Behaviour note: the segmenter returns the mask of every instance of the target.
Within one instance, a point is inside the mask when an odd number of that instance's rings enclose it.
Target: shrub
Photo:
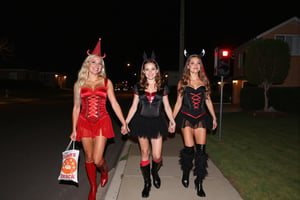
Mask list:
[[[259,110],[264,108],[264,90],[263,88],[253,87],[246,87],[241,89],[240,98],[241,109],[242,108],[245,110]]]
[[[274,108],[274,109],[278,111],[296,113],[300,113],[300,87],[273,87],[269,89],[269,94],[268,92],[270,102],[269,103],[271,104],[268,104]]]

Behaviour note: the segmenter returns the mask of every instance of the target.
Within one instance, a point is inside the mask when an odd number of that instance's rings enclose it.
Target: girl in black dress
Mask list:
[[[168,96],[169,91],[167,85],[162,85],[160,71],[158,63],[153,58],[145,59],[142,65],[140,81],[134,87],[134,94],[133,101],[127,116],[126,121],[129,125],[129,134],[134,137],[137,137],[139,142],[141,153],[141,158],[140,165],[144,180],[144,188],[142,192],[142,197],[148,197],[151,186],[150,169],[150,149],[152,149],[152,167],[151,171],[153,179],[153,184],[156,188],[160,188],[161,181],[158,172],[162,164],[162,148],[163,136],[167,136],[168,132],[173,133],[175,130],[175,122],[172,114],[172,110],[169,103]],[[169,125],[168,127],[166,119],[162,116],[162,109],[163,107],[169,120]]]
[[[202,186],[202,182],[207,174],[207,169],[206,171],[208,157],[205,151],[206,137],[206,130],[210,129],[214,130],[217,126],[216,118],[212,102],[210,96],[210,87],[208,78],[206,76],[201,58],[202,55],[193,54],[188,57],[185,66],[181,80],[179,80],[177,89],[178,91],[177,100],[173,111],[173,115],[176,120],[177,127],[181,128],[184,140],[185,147],[180,151],[180,159],[181,169],[183,170],[182,183],[187,188],[189,184],[189,175],[190,171],[193,167],[193,160],[195,157],[195,164],[194,173],[197,177],[195,180],[195,185],[197,189],[197,195],[204,197],[205,193]],[[196,142],[196,154],[194,148]]]

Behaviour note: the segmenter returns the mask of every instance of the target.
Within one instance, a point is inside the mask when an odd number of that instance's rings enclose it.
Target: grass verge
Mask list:
[[[224,175],[240,193],[244,200],[283,200],[281,199],[290,200],[300,199],[300,150],[299,115],[267,116],[255,116],[245,113],[223,113],[222,132],[221,142],[217,130],[215,134],[207,134],[207,151],[212,161],[217,165]]]

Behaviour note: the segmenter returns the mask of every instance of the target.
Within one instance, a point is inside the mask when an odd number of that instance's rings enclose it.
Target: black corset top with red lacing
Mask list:
[[[102,115],[107,113],[106,106],[107,93],[107,89],[106,86],[99,86],[93,90],[90,88],[86,87],[82,87],[81,90],[81,100],[82,104],[81,113],[85,118],[91,121],[95,121],[101,117]]]
[[[183,102],[181,110],[182,113],[194,118],[198,118],[206,114],[205,101],[205,86],[201,86],[195,89],[189,86],[186,86],[184,90],[183,98]]]

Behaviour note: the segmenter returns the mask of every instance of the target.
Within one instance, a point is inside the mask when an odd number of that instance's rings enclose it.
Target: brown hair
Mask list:
[[[181,95],[183,95],[183,92],[186,86],[188,85],[190,77],[190,70],[188,67],[189,64],[191,59],[194,57],[195,57],[199,58],[201,65],[200,70],[198,74],[199,79],[204,83],[206,90],[206,94],[209,95],[210,95],[211,92],[209,79],[207,77],[205,72],[203,63],[201,58],[200,55],[196,54],[191,54],[187,59],[185,63],[185,67],[184,68],[182,77],[180,80],[180,88],[178,89],[178,93]]]
[[[161,84],[161,79],[160,68],[156,60],[155,60],[151,58],[145,60],[144,61],[141,68],[141,72],[140,81],[139,80],[140,86],[144,89],[146,89],[148,86],[147,78],[143,72],[144,68],[145,70],[145,65],[149,63],[153,63],[158,71],[158,72],[155,77],[155,80],[157,89],[160,89],[162,82]]]

